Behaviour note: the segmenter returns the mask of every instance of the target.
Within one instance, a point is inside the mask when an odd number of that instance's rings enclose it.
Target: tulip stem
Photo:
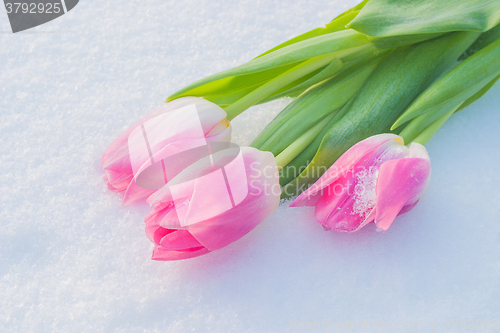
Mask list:
[[[278,168],[282,168],[292,161],[296,157],[310,144],[314,141],[314,140],[324,128],[337,113],[332,113],[326,117],[308,130],[297,139],[280,153],[276,157],[276,161]]]
[[[462,104],[461,102],[459,105],[455,107],[445,114],[439,118],[426,128],[414,139],[411,141],[416,142],[425,145],[431,138],[441,127],[460,107]]]
[[[327,65],[336,58],[338,57],[338,53],[334,53],[316,57],[305,61],[292,68],[262,85],[227,107],[225,109],[228,121],[233,119],[245,110],[261,101],[273,93],[306,75],[318,69]]]

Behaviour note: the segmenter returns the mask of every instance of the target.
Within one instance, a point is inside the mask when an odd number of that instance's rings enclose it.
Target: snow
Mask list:
[[[354,196],[353,212],[350,214],[366,217],[367,213],[375,206],[376,202],[376,185],[379,172],[379,168],[371,168],[359,171],[356,175],[356,184],[354,188],[353,198]]]
[[[201,77],[241,63],[291,37],[324,24],[357,1],[253,0],[219,2],[202,0],[172,1],[90,1],[82,1],[69,13],[42,26],[17,34],[11,34],[6,14],[0,14],[0,284],[0,332],[275,332],[302,331],[320,323],[330,331],[350,330],[356,322],[357,332],[371,331],[368,323],[390,333],[389,324],[423,323],[412,331],[427,332],[437,323],[441,331],[456,332],[460,329],[446,329],[450,319],[500,320],[500,221],[499,126],[500,84],[479,101],[452,117],[428,144],[433,170],[430,186],[415,209],[397,219],[387,233],[377,233],[373,224],[354,234],[327,232],[314,220],[313,208],[289,208],[283,203],[275,213],[244,238],[223,249],[198,258],[177,262],[157,262],[150,260],[152,245],[145,235],[143,219],[149,210],[147,205],[121,207],[121,196],[108,191],[102,179],[100,156],[110,142],[136,120],[163,103],[168,94]],[[251,109],[233,121],[235,142],[246,145],[288,101],[281,100]]]

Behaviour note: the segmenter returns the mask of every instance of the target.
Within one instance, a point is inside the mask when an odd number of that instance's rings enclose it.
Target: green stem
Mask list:
[[[292,161],[296,157],[310,144],[311,144],[323,129],[335,115],[335,113],[333,113],[326,117],[314,126],[307,131],[285,149],[281,153],[276,156],[276,161],[278,168],[282,168]]]
[[[229,121],[233,119],[245,110],[267,97],[278,90],[306,75],[320,68],[325,66],[339,56],[336,54],[329,54],[310,59],[305,61],[274,78],[264,84],[227,107],[225,109]]]
[[[430,139],[441,127],[460,107],[462,103],[461,104],[452,109],[448,112],[439,118],[424,130],[414,139],[411,141],[416,142],[425,145]]]

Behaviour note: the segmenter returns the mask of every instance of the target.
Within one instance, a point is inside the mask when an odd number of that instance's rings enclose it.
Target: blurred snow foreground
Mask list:
[[[391,331],[409,329],[416,331],[458,331],[461,322],[492,328],[498,322],[500,202],[498,164],[500,86],[494,87],[486,96],[450,120],[427,146],[433,165],[432,183],[416,208],[403,216],[384,234],[375,232],[372,224],[355,234],[325,233],[315,220],[312,208],[289,209],[284,205],[245,237],[221,250],[193,259],[170,263],[150,261],[152,245],[145,235],[143,218],[149,210],[147,204],[123,207],[118,195],[110,194],[102,180],[100,156],[111,140],[160,103],[171,92],[203,76],[234,66],[289,38],[323,24],[353,5],[355,1],[295,2],[265,1],[216,3],[207,1],[168,2],[152,1],[82,2],[65,16],[24,33],[11,34],[6,15],[1,20],[0,81],[0,166],[0,332],[287,332],[310,328],[317,330]],[[290,101],[281,100],[254,108],[232,122],[235,143],[246,146],[273,116]]]

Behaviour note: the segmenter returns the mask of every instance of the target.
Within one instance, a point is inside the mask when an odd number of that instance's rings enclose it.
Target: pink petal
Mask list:
[[[316,205],[315,214],[316,220],[322,224],[327,229],[337,229],[339,223],[338,219],[345,215],[341,213],[342,205],[348,198],[352,192],[355,184],[352,173],[348,173],[343,175],[333,183],[331,184],[324,190]]]
[[[109,189],[115,192],[120,192],[126,190],[129,184],[132,179],[132,174],[129,174],[115,171],[111,170],[107,170],[104,175],[104,177],[103,177],[107,184]]]
[[[244,159],[242,153],[237,151],[231,153],[231,149],[227,149],[222,152],[212,155],[213,161],[213,171],[195,180],[194,191],[189,204],[189,209],[186,213],[185,219],[181,219],[181,225],[185,226],[197,223],[219,215],[232,209],[240,203],[247,197],[249,184],[248,185]],[[226,151],[235,158],[227,164],[220,161],[226,158]],[[210,189],[209,195],[202,189]]]
[[[278,171],[274,157],[271,153],[259,151],[253,148],[243,147],[241,151],[241,162],[226,150],[220,151],[212,155],[213,165],[208,165],[198,162],[185,169],[166,185],[148,198],[148,202],[155,206],[150,214],[146,218],[146,232],[150,239],[155,239],[159,228],[165,227],[165,219],[169,227],[176,223],[171,210],[181,217],[177,231],[182,237],[173,234],[166,234],[166,238],[162,238],[160,246],[155,247],[152,259],[161,260],[175,260],[193,257],[221,248],[239,239],[253,229],[278,207],[281,193],[279,188]],[[175,206],[176,189],[167,189],[174,186],[180,186],[179,195],[182,199],[183,207]],[[223,168],[227,178],[203,178],[217,173],[212,170],[212,166],[219,172]],[[225,207],[218,202],[222,197],[229,195],[233,199],[230,207]],[[187,246],[191,246],[191,253],[187,253]],[[205,248],[197,249],[198,243]],[[192,238],[186,236],[187,231]]]
[[[389,228],[395,218],[400,212],[404,206],[415,204],[423,193],[428,185],[430,177],[430,161],[425,158],[407,158],[405,159],[393,160],[386,162],[381,166],[379,176],[377,182],[377,192],[376,215],[375,223],[381,230],[385,231]],[[413,154],[422,152],[421,147],[413,148]]]
[[[128,205],[136,203],[143,201],[156,191],[153,189],[145,189],[140,187],[133,181],[131,181],[125,192],[125,194],[122,203],[124,205]]]
[[[167,144],[152,156],[147,158],[145,162],[140,167],[134,167],[134,178],[137,184],[141,187],[151,189],[158,189],[162,187],[177,175],[181,171],[204,156],[209,152],[204,138],[199,139],[186,139]],[[139,156],[131,156],[132,164],[138,165],[141,161],[132,159]]]
[[[132,167],[135,175],[140,167],[167,145],[174,142],[197,139],[201,141],[197,144],[200,146],[206,145],[205,136],[222,123],[226,127],[230,124],[225,120],[226,112],[221,108],[215,104],[200,98],[181,98],[182,101],[176,103],[177,108],[161,114],[144,122],[141,126],[134,129],[129,135],[128,142]],[[168,104],[174,103],[176,100]]]
[[[178,229],[182,228],[179,222],[177,214],[177,210],[175,209],[173,203],[165,206],[161,205],[154,207],[146,216],[144,220],[148,228],[150,227],[155,228],[160,227],[168,229]]]
[[[398,216],[407,212],[408,212],[414,208],[417,204],[419,200],[416,200],[414,203],[405,205],[398,214]]]
[[[295,199],[290,205],[290,207],[309,206],[314,206],[318,201],[322,195],[322,191],[328,186],[344,175],[348,173],[361,162],[371,158],[380,148],[384,144],[392,140],[402,143],[402,139],[398,136],[393,134],[379,134],[381,135],[376,135],[359,142],[343,154],[323,175],[319,180]]]
[[[176,230],[175,232],[169,233],[162,237],[158,244],[162,249],[168,251],[183,251],[190,250],[194,248],[198,248],[203,247],[188,231],[184,230]]]
[[[196,257],[212,252],[204,247],[199,249],[188,251],[168,251],[164,250],[160,247],[155,247],[153,251],[152,258],[154,260],[163,261],[167,261],[187,259]]]
[[[339,178],[322,191],[323,193],[317,203],[315,212],[316,218],[326,229],[331,229],[342,232],[354,232],[373,220],[374,216],[372,212],[376,202],[376,185],[378,173],[381,164],[388,160],[402,158],[408,156],[409,150],[398,140],[388,140],[379,145],[377,150],[366,154],[353,165],[349,168],[348,172],[343,172]]]
[[[415,142],[410,143],[409,152],[409,157],[412,158],[420,158],[428,160],[430,163],[430,158],[428,154],[428,152],[424,146],[419,143]]]
[[[137,189],[138,186],[129,186],[130,178],[133,174],[137,175],[141,166],[145,165],[140,172],[142,172],[150,166],[152,157],[149,152],[154,153],[161,151],[165,153],[165,146],[168,142],[187,141],[183,139],[196,138],[199,146],[207,143],[205,141],[230,141],[231,129],[225,119],[226,115],[225,111],[215,104],[201,98],[191,97],[185,97],[177,99],[158,108],[138,121],[113,141],[103,154],[102,161],[104,169],[108,170],[105,176],[110,189],[117,192],[128,189],[124,200],[124,204],[131,204],[142,200],[151,193]],[[144,140],[144,130],[149,134],[150,145],[149,149]],[[195,114],[189,114],[183,111],[191,108]],[[150,174],[146,178],[158,175],[150,170]],[[212,135],[209,140],[203,138],[208,134]]]
[[[150,119],[155,117],[162,113],[167,112],[172,105],[169,103],[161,106],[139,120],[135,123],[112,142],[105,151],[102,156],[102,161],[104,169],[124,172],[128,173],[132,173],[129,157],[128,140],[130,133]]]
[[[160,227],[157,227],[153,230],[149,230],[150,232],[152,231],[152,233],[150,233],[150,239],[157,245],[160,243],[163,238],[167,235],[175,232],[177,230],[172,229],[168,229]]]
[[[246,147],[241,148],[247,175],[246,181],[249,192],[243,200],[233,208],[222,214],[188,226],[187,229],[199,242],[212,251],[223,247],[237,240],[249,232],[272,213],[278,207],[281,193],[279,188],[278,171],[274,157],[271,153],[258,151],[257,149]],[[206,195],[211,195],[209,190]]]

